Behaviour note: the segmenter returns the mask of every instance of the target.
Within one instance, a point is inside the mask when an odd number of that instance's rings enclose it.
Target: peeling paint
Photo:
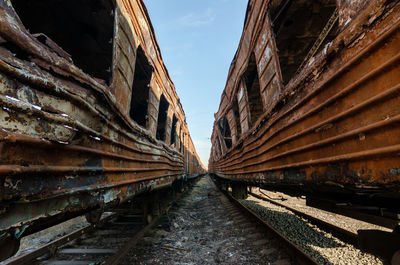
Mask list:
[[[320,2],[318,14],[326,14],[318,17],[305,9],[310,5],[310,1],[295,1],[278,17],[274,17],[278,12],[269,1],[253,0],[248,11],[240,44],[230,67],[226,85],[215,118],[211,140],[212,145],[209,163],[209,172],[226,181],[239,181],[249,185],[259,185],[300,194],[311,194],[327,200],[347,200],[356,204],[361,202],[371,207],[384,208],[397,213],[400,202],[400,122],[399,96],[400,56],[400,1],[345,0]],[[239,136],[229,148],[221,135],[218,123],[224,117],[240,122],[239,126],[231,126],[228,135]],[[250,78],[258,78],[249,89],[245,83]],[[256,113],[254,105],[264,111]],[[262,102],[254,100],[259,94]],[[254,63],[253,54],[257,57]]]
[[[106,1],[103,6],[111,8],[104,11],[104,23],[98,31],[99,36],[104,36],[104,46],[110,47],[110,58],[113,64],[99,70],[80,64],[79,54],[65,53],[63,42],[49,32],[42,32],[38,35],[31,35],[26,29],[36,26],[25,14],[36,14],[31,10],[24,10],[25,5],[18,5],[19,1],[0,0],[0,36],[8,44],[0,46],[0,151],[0,179],[3,183],[0,203],[7,203],[7,209],[0,211],[0,234],[18,230],[19,237],[36,229],[52,218],[62,221],[75,213],[81,214],[98,206],[108,207],[117,201],[123,202],[137,194],[170,185],[183,175],[204,173],[204,168],[200,161],[189,133],[183,109],[163,61],[146,9],[141,1],[117,2],[115,8]],[[129,115],[135,69],[136,49],[140,45],[145,55],[157,74],[152,77],[151,95],[167,95],[171,107],[169,117],[175,115],[181,127],[182,149],[156,139],[156,121],[147,128],[138,125]],[[111,20],[111,33],[115,36],[107,36],[107,25]],[[159,107],[153,109],[148,115],[157,117]],[[85,21],[102,18],[99,12],[97,17],[85,16]],[[38,25],[60,25],[52,20]],[[153,105],[158,105],[158,97],[154,97]],[[13,2],[14,9],[5,8]],[[43,19],[58,19],[52,15]],[[99,23],[93,23],[92,27],[99,27]],[[101,64],[96,60],[94,68]],[[98,47],[91,47],[88,52]]]

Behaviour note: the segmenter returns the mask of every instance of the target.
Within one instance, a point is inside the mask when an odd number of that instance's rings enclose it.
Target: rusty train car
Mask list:
[[[129,200],[142,193],[163,188],[205,172],[196,151],[189,133],[183,109],[173,83],[163,62],[160,51],[148,13],[142,0],[74,0],[70,1],[52,0],[27,1],[21,0],[0,0],[0,251],[2,259],[14,254],[19,247],[19,238],[67,219]],[[93,216],[89,214],[89,221],[93,221]]]
[[[238,197],[246,197],[246,186],[260,186],[299,195],[306,195],[308,204],[392,228],[399,223],[400,215],[400,47],[400,1],[322,0],[305,1],[277,0],[249,0],[243,32],[238,49],[231,64],[226,84],[215,119],[211,140],[212,148],[209,163],[209,172],[214,174],[221,183],[229,184]]]

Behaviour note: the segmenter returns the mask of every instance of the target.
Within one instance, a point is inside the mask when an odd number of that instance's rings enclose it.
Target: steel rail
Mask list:
[[[127,243],[118,250],[114,255],[109,258],[103,263],[101,264],[106,265],[116,265],[121,263],[123,258],[130,253],[130,251],[145,234],[154,227],[159,224],[159,223],[164,215],[163,214],[157,216],[148,224],[136,233],[134,235],[131,239],[129,239]],[[174,201],[176,201],[180,199],[183,195],[182,193],[175,198],[174,197]]]
[[[90,224],[71,233],[64,236],[37,249],[22,255],[13,258],[0,264],[5,265],[21,265],[29,263],[35,259],[48,253],[54,252],[58,247],[63,245],[71,241],[80,237],[85,234],[94,230],[98,225],[94,224]],[[117,216],[116,212],[112,214],[107,216],[100,220],[99,224],[103,224]]]
[[[246,215],[250,218],[254,220],[270,233],[271,233],[280,240],[282,244],[291,256],[296,259],[297,262],[301,265],[317,265],[321,264],[316,261],[316,260],[306,253],[296,245],[289,240],[280,232],[272,226],[262,219],[256,214],[230,195],[229,193],[221,190],[224,195],[234,204]]]
[[[23,254],[19,256],[10,258],[6,261],[0,262],[1,265],[18,265],[31,264],[32,261],[48,253],[56,253],[57,248],[67,243],[80,237],[84,234],[94,231],[98,227],[113,219],[117,217],[121,214],[117,211],[101,219],[98,224],[91,224],[77,230],[54,241],[42,246],[39,248],[27,253]],[[147,232],[158,224],[161,220],[164,214],[157,216],[148,224],[135,233],[131,239],[126,243],[112,256],[101,264],[108,265],[114,265],[119,264],[122,260],[136,244]],[[183,195],[183,193],[177,195],[174,199],[174,201],[179,200]]]
[[[121,248],[111,257],[102,265],[115,265],[120,264],[120,263],[125,256],[130,253],[129,251],[137,244],[138,240],[140,240],[148,231],[154,227],[160,222],[162,216],[158,216],[152,220],[150,224],[147,225],[139,231]]]

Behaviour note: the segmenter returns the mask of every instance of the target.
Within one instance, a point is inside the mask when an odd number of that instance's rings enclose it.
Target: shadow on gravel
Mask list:
[[[241,202],[251,209],[254,212],[260,216],[287,238],[294,243],[302,248],[303,250],[322,264],[334,265],[324,257],[316,250],[314,248],[335,248],[346,247],[341,242],[334,238],[328,233],[317,230],[316,226],[309,223],[303,219],[295,215],[289,213],[271,209],[263,206],[256,202],[252,201],[242,200]]]

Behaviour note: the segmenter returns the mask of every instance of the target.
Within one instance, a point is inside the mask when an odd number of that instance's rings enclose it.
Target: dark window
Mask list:
[[[241,135],[241,130],[240,117],[238,104],[237,97],[235,97],[233,103],[232,110],[233,108],[233,113],[235,118],[236,128],[236,133],[237,139],[238,141]]]
[[[173,118],[171,131],[170,144],[173,145],[176,143],[176,129],[177,121],[178,121],[174,113]]]
[[[247,89],[248,101],[250,112],[251,124],[253,125],[261,115],[263,111],[263,107],[261,99],[261,94],[259,82],[259,77],[258,75],[256,62],[254,53],[252,53],[249,62],[247,69],[243,76],[244,81]]]
[[[130,112],[130,117],[140,125],[147,128],[148,114],[148,104],[149,98],[150,84],[153,68],[148,61],[144,52],[140,45],[137,51],[137,56],[135,66],[135,71],[133,83],[132,88],[132,92]]]
[[[220,132],[224,140],[225,144],[228,149],[231,148],[232,144],[231,132],[230,129],[229,124],[226,118],[224,117],[219,120],[218,125]]]
[[[279,58],[283,81],[286,84],[292,77],[295,74],[303,68],[309,60],[312,57],[318,52],[329,42],[334,39],[337,33],[338,25],[338,17],[336,9],[336,0],[293,0],[291,1],[281,1],[280,5],[276,4],[272,4],[270,8],[270,12],[273,28],[276,38],[276,42],[279,53]]]
[[[13,6],[25,27],[41,41],[56,53],[61,56],[66,57],[70,55],[75,65],[93,77],[98,78],[110,83],[112,75],[111,72],[113,43],[114,21],[114,7],[112,1],[108,0],[39,0],[32,1],[20,0],[11,0]],[[47,41],[48,37],[52,41]],[[56,45],[52,44],[54,41]]]
[[[156,138],[159,140],[165,141],[166,137],[166,132],[167,116],[169,105],[169,104],[164,95],[161,95],[159,106],[158,119],[157,123],[157,127]]]

